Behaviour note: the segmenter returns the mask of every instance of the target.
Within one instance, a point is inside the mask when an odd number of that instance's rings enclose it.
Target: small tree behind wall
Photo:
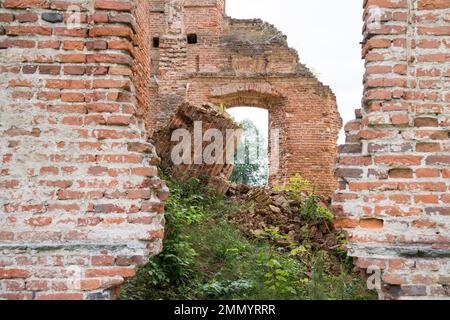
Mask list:
[[[234,158],[234,168],[231,179],[232,182],[254,186],[263,186],[267,184],[268,180],[268,157],[267,138],[263,136],[253,122],[249,119],[246,119],[239,123],[243,130],[243,134],[241,140]]]

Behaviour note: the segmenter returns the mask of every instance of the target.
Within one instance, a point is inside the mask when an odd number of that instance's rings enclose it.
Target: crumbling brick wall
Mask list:
[[[200,178],[218,193],[224,194],[230,186],[230,179],[233,169],[232,160],[242,134],[242,130],[227,113],[219,110],[215,106],[205,105],[200,107],[185,103],[180,105],[166,126],[156,131],[152,138],[154,144],[158,151],[158,155],[161,159],[161,166],[170,173],[171,177],[182,181],[194,177]],[[173,154],[177,147],[183,144],[190,152],[189,160],[174,166],[173,159]],[[183,136],[181,140],[178,135],[173,139],[175,130],[183,130],[188,137]]]
[[[110,288],[119,286],[147,256],[161,249],[163,200],[167,197],[167,190],[156,175],[154,147],[146,141],[157,123],[162,124],[184,100],[200,105],[212,102],[230,107],[249,105],[270,109],[270,129],[280,128],[280,170],[272,175],[272,183],[278,183],[297,171],[319,184],[319,191],[329,195],[335,187],[332,170],[340,121],[333,93],[299,63],[297,53],[289,49],[284,38],[276,29],[258,20],[236,20],[225,17],[225,0],[106,0],[0,0],[0,162],[0,299],[102,299],[112,297]],[[349,230],[349,251],[360,268],[382,269],[383,293],[388,297],[449,296],[449,226],[449,118],[448,69],[449,3],[443,0],[365,0],[365,41],[363,53],[366,63],[364,107],[347,127],[347,144],[341,147],[337,173],[340,179],[339,188],[334,197],[336,224]],[[187,44],[186,34],[197,34],[197,43]],[[78,27],[68,28],[69,21],[81,23]],[[76,20],[69,9],[81,12]]]
[[[112,289],[134,274],[136,266],[146,262],[148,255],[160,252],[163,233],[163,201],[167,196],[167,189],[157,177],[157,168],[150,164],[154,156],[154,147],[146,141],[146,131],[141,118],[137,117],[138,106],[143,108],[150,103],[148,85],[150,73],[149,46],[150,42],[148,1],[32,0],[0,0],[0,148],[1,152],[0,195],[0,299],[100,299],[111,298]],[[80,22],[79,26],[70,29],[70,21]]]
[[[185,101],[198,106],[213,103],[230,108],[240,106],[251,106],[269,109],[269,136],[277,137],[279,148],[272,150],[269,143],[269,158],[270,162],[269,181],[271,185],[282,184],[292,175],[299,173],[316,184],[318,193],[330,196],[337,186],[333,173],[337,144],[337,136],[341,126],[341,120],[337,110],[336,98],[329,88],[321,84],[313,74],[299,62],[297,52],[289,48],[285,36],[273,26],[260,20],[239,20],[225,16],[225,0],[171,0],[167,1],[151,0],[152,36],[158,40],[159,46],[152,49],[153,76],[150,86],[155,103],[148,109],[153,118],[151,127],[164,127],[179,105]],[[195,41],[188,41],[188,36],[194,36]],[[279,136],[271,135],[279,129]]]
[[[341,147],[337,172],[340,179],[340,186],[334,197],[334,210],[337,217],[336,225],[348,230],[349,252],[355,259],[357,267],[381,270],[383,284],[381,296],[389,298],[436,297],[450,296],[449,286],[450,282],[450,197],[450,149],[449,68],[450,2],[438,0],[365,0],[365,22],[363,55],[366,61],[364,104],[363,109],[357,112],[357,119],[346,125],[347,143]]]

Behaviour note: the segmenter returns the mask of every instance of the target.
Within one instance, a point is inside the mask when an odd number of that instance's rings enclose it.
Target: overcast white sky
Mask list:
[[[297,50],[300,57],[300,61],[319,74],[319,78],[324,84],[329,85],[337,97],[339,109],[344,123],[354,118],[354,109],[360,108],[362,95],[362,78],[364,71],[363,61],[361,59],[361,47],[359,43],[362,39],[361,33],[362,25],[362,0],[313,0],[227,0],[227,15],[237,18],[260,18],[274,25],[288,37],[289,45]],[[340,143],[344,142],[343,136],[341,132]],[[243,119],[242,113],[235,117]],[[260,122],[268,120],[261,118]]]

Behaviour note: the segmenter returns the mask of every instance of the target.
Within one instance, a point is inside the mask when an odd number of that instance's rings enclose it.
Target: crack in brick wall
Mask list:
[[[334,197],[334,211],[337,218],[336,225],[348,230],[349,252],[355,259],[356,266],[381,271],[383,285],[379,288],[381,298],[401,298],[448,297],[450,281],[450,197],[450,144],[449,140],[450,118],[450,96],[448,92],[450,57],[448,53],[450,46],[450,5],[449,1],[431,0],[365,0],[365,21],[363,55],[366,61],[364,105],[362,110],[358,110],[356,119],[345,126],[347,141],[345,145],[341,146],[337,168],[340,186]]]

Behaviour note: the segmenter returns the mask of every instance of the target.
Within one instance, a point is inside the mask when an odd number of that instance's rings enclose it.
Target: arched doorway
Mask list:
[[[227,113],[231,115],[235,122],[239,124],[243,131],[234,159],[234,167],[231,179],[232,182],[258,186],[264,186],[268,185],[269,166],[268,147],[269,135],[268,131],[269,127],[269,113],[267,109],[249,106],[240,106],[227,109]]]
[[[284,118],[285,114],[284,109],[285,98],[268,89],[268,92],[252,90],[245,90],[225,93],[227,89],[233,89],[231,88],[222,88],[223,95],[215,96],[210,99],[213,103],[221,106],[228,110],[238,109],[247,106],[254,110],[266,110],[267,136],[267,179],[268,185],[276,185],[283,181],[282,177],[285,175],[283,163],[283,154],[279,151],[287,149],[284,148],[285,140],[285,123]],[[250,114],[250,120],[255,116]]]

